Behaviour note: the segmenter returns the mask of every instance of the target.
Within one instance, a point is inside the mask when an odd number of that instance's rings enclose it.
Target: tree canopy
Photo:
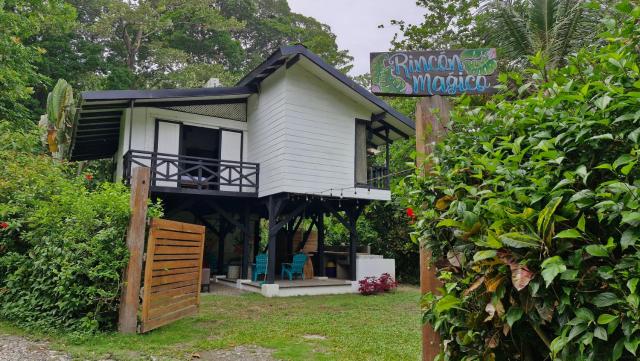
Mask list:
[[[297,43],[304,45],[344,72],[349,71],[352,58],[347,51],[339,49],[330,28],[314,19],[291,11],[286,0],[142,0],[138,1],[108,0],[53,0],[49,1],[21,0],[0,0],[0,56],[3,66],[0,70],[0,119],[36,121],[37,115],[43,113],[47,95],[57,79],[64,78],[77,90],[200,87],[211,77],[218,77],[224,85],[231,85],[239,78],[262,61],[279,46]]]

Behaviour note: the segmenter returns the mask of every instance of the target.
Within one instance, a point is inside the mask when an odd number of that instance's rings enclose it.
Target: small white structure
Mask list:
[[[373,200],[389,201],[389,143],[414,135],[414,122],[300,45],[281,48],[232,87],[220,87],[218,79],[211,79],[203,88],[181,89],[91,91],[81,93],[69,156],[71,160],[114,159],[116,165],[114,179],[128,182],[132,167],[142,166],[151,168],[151,195],[165,200],[165,216],[174,217],[181,212],[192,214],[190,221],[205,224],[211,237],[207,244],[217,243],[218,247],[206,247],[217,256],[206,265],[221,275],[231,264],[240,266],[241,279],[249,278],[249,264],[261,250],[255,222],[262,218],[269,219],[268,251],[269,261],[268,284],[274,284],[279,264],[290,261],[295,250],[280,245],[279,235],[290,234],[300,218],[310,219],[318,231],[318,252],[312,256],[317,276],[324,276],[324,234],[322,217],[326,214],[337,214],[350,231],[349,280],[355,280],[361,273],[356,272],[359,263],[367,271],[377,260],[356,260],[357,235],[354,225],[364,205]],[[385,151],[386,157],[373,157],[371,149]],[[232,233],[227,225],[234,226],[238,231]]]

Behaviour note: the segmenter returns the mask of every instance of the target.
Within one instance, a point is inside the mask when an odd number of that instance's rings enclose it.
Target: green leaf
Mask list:
[[[461,304],[461,301],[456,297],[450,294],[445,295],[445,296],[438,300],[435,306],[435,312],[439,314],[440,313],[456,308]]]
[[[627,137],[628,137],[628,139],[637,144],[640,137],[640,128],[637,128],[637,129],[629,133]]]
[[[614,321],[614,320],[618,319],[618,317],[614,315],[604,313],[606,314],[600,314],[597,320],[597,323],[601,325],[609,324],[609,323]]]
[[[619,339],[614,346],[613,350],[612,359],[613,361],[617,361],[621,357],[624,350],[624,339]]]
[[[606,108],[612,99],[612,98],[607,95],[605,95],[595,100],[594,103],[600,110],[602,110],[606,109]]]
[[[585,322],[590,323],[588,322],[592,322],[596,319],[593,313],[590,309],[582,307],[576,310],[576,317]]]
[[[600,245],[587,245],[585,249],[587,253],[595,257],[608,257],[609,255],[608,251],[607,250],[604,246]]]
[[[633,170],[636,165],[636,163],[635,161],[628,164],[621,168],[620,172],[624,175],[626,176],[627,175]]]
[[[540,213],[538,217],[537,224],[538,233],[544,236],[547,232],[550,223],[554,213],[557,208],[562,201],[562,197],[557,197],[552,199]]]
[[[482,250],[484,251],[479,251],[474,254],[473,259],[474,262],[479,262],[479,261],[495,257],[497,255],[497,251],[495,250]]]
[[[611,292],[605,292],[597,295],[591,299],[591,303],[600,308],[607,307],[618,303],[622,301],[618,298],[618,296]]]
[[[622,250],[624,250],[630,246],[634,246],[637,241],[640,240],[640,229],[627,229],[627,230],[623,232],[620,242]]]
[[[578,230],[582,231],[580,232],[585,232],[586,219],[585,218],[584,213],[580,218],[577,225]]]
[[[509,247],[516,248],[532,248],[536,249],[541,247],[541,240],[537,237],[517,232],[512,232],[504,234],[499,237],[500,241],[505,245]]]
[[[556,234],[554,238],[563,238],[578,239],[582,238],[582,236],[578,230],[574,229],[567,229]]]
[[[626,284],[631,293],[634,294],[636,291],[639,280],[638,278],[635,278],[628,280]]]
[[[612,140],[614,139],[612,134],[608,133],[604,134],[603,134],[591,137],[589,140],[602,140],[600,139]]]
[[[453,219],[442,219],[437,225],[437,227],[452,227],[461,228],[463,227],[462,223]]]
[[[607,341],[608,339],[607,331],[602,327],[599,326],[595,328],[594,333],[594,337],[598,338],[604,341]]]
[[[581,323],[574,326],[573,327],[569,333],[568,338],[569,341],[573,339],[581,334],[585,331],[586,331],[588,326],[584,323]]]
[[[622,219],[621,224],[625,223],[630,225],[634,227],[640,225],[640,212],[622,212]]]
[[[545,260],[541,265],[542,271],[541,273],[545,281],[547,288],[551,284],[557,275],[563,272],[567,269],[561,257],[555,256]]]
[[[509,309],[509,310],[506,315],[506,319],[509,326],[509,327],[513,327],[513,324],[519,320],[520,320],[523,314],[523,309],[519,308],[521,307],[514,306]]]
[[[638,347],[640,344],[640,338],[636,337],[635,338],[627,340],[624,341],[624,345],[625,349],[631,353],[635,356],[636,356],[636,352]]]
[[[614,169],[616,169],[625,164],[629,163],[635,159],[635,157],[634,157],[629,154],[623,154],[614,161],[613,165],[612,165]]]

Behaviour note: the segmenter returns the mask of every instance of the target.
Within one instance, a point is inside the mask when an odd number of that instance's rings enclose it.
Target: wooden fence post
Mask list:
[[[423,175],[426,175],[432,164],[425,162],[425,156],[433,152],[435,145],[446,133],[445,125],[449,120],[449,112],[451,108],[450,104],[446,98],[435,94],[434,96],[421,98],[416,107],[416,156],[417,166],[422,168]],[[431,263],[431,253],[425,246],[424,240],[420,241],[420,278],[421,294],[425,294],[429,292],[435,292],[441,285],[436,276],[436,271]],[[439,336],[428,323],[422,326],[422,361],[433,361],[438,354],[440,349],[440,341]]]
[[[147,201],[149,192],[150,170],[148,167],[137,167],[132,170],[130,207],[131,211],[130,222],[128,228],[126,241],[130,256],[128,264],[124,274],[124,282],[121,295],[120,303],[118,329],[119,333],[135,333],[137,330],[137,315],[139,303],[139,297],[145,238],[147,207]]]

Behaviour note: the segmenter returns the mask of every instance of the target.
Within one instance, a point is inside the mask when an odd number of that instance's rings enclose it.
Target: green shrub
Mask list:
[[[124,239],[129,215],[129,192],[123,185],[107,183],[96,185],[89,178],[69,176],[73,170],[47,156],[4,150],[0,153],[0,218],[2,225],[0,232],[0,316],[24,326],[86,332],[113,328],[116,319],[122,270],[129,258]]]
[[[442,294],[424,297],[425,320],[433,324],[441,336],[445,346],[441,355],[442,360],[638,360],[640,339],[640,166],[640,70],[638,56],[640,45],[640,8],[623,1],[617,8],[629,17],[624,22],[604,21],[608,31],[603,37],[601,47],[582,51],[570,58],[567,67],[548,71],[542,59],[534,56],[529,82],[520,86],[525,98],[511,101],[498,99],[478,108],[459,106],[452,116],[451,131],[433,154],[434,167],[428,177],[414,177],[410,204],[419,213],[413,236],[426,242],[437,261],[439,278],[443,283]]]

